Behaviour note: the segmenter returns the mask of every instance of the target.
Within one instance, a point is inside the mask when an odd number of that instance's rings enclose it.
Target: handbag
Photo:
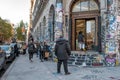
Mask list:
[[[48,58],[49,56],[49,52],[45,52],[45,57]]]

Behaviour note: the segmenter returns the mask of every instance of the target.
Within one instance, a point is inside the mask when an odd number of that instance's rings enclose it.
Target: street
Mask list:
[[[20,55],[12,64],[3,76],[2,76],[1,80],[120,80],[120,67],[92,67],[94,68],[85,67],[69,66],[69,71],[73,74],[68,75],[64,75],[63,66],[62,68],[62,72],[61,74],[57,74],[56,67],[56,62],[50,61],[52,60],[42,62],[35,56],[37,55],[34,55],[33,62],[30,62],[28,58],[28,54],[24,55]]]

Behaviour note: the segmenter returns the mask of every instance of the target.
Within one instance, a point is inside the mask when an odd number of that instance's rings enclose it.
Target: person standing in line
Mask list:
[[[55,55],[56,55],[58,60],[57,65],[57,73],[61,73],[61,69],[60,71],[61,67],[62,62],[63,63],[65,75],[67,75],[71,74],[68,70],[68,66],[67,62],[70,55],[71,55],[71,51],[70,46],[67,40],[64,39],[63,36],[59,36],[61,37],[56,41],[55,50]]]
[[[78,41],[80,50],[84,50],[85,46],[84,39],[84,34],[83,36],[82,31],[80,31],[78,37]]]
[[[40,53],[39,54],[40,43],[38,41],[36,44],[36,57],[39,57]]]
[[[33,56],[35,48],[33,41],[31,40],[29,44],[28,45],[29,58],[30,62],[33,62],[33,59],[32,61],[33,57]]]
[[[39,43],[37,44],[38,56],[41,61],[42,62],[43,62],[43,58],[42,45]]]
[[[15,43],[14,48],[14,52],[18,58],[19,54],[17,43]]]

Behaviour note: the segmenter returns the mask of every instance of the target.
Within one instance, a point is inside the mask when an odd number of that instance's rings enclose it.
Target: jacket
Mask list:
[[[33,43],[29,43],[31,44],[28,44],[28,52],[35,52],[35,47]]]
[[[55,50],[55,54],[59,60],[63,60],[68,59],[71,53],[70,45],[69,45],[68,41],[62,38],[60,38],[56,41]]]
[[[79,34],[78,37],[78,42],[84,42],[84,38],[83,40],[84,36],[81,34]]]

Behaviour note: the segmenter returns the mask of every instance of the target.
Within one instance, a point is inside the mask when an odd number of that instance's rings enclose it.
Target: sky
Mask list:
[[[20,23],[20,22],[22,19],[24,23],[29,22],[30,7],[30,0],[0,0],[0,16],[2,19],[6,19],[10,21],[11,23],[16,24]]]

